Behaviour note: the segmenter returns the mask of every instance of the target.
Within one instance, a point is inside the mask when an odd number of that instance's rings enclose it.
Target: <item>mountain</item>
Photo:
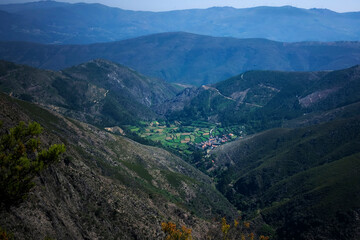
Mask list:
[[[360,185],[360,179],[357,173],[360,168],[360,153],[358,148],[360,140],[360,105],[357,103],[357,115],[303,128],[287,129],[272,129],[238,141],[227,144],[216,149],[212,154],[211,158],[216,164],[212,169],[218,181],[218,187],[228,199],[242,211],[257,211],[264,218],[265,222],[276,229],[278,239],[358,239],[360,235],[359,226],[360,197],[359,193]]]
[[[164,12],[127,11],[98,4],[72,4],[50,1],[36,3],[0,5],[0,71],[0,196],[14,195],[14,201],[0,197],[0,238],[30,239],[166,239],[163,223],[169,222],[169,229],[176,232],[171,223],[188,228],[195,239],[270,239],[318,240],[360,239],[360,71],[359,13],[337,13],[324,9],[300,9],[287,6],[278,8],[262,7],[247,9],[217,8]],[[51,159],[57,154],[36,149],[40,142],[45,149],[54,144],[63,144],[66,148],[59,161],[50,163],[28,161],[37,158]],[[44,130],[38,139],[17,140],[19,136],[36,134],[41,131],[32,121],[38,122]],[[27,183],[28,173],[35,183],[29,192],[23,182]],[[34,129],[20,130],[10,128],[28,124]],[[16,194],[25,190],[27,197]]]
[[[225,125],[245,125],[249,132],[254,132],[275,127],[279,127],[291,120],[313,113],[318,113],[331,110],[353,104],[358,103],[360,100],[358,93],[360,90],[360,67],[358,65],[347,69],[334,71],[312,72],[290,72],[268,71],[249,71],[224,81],[211,85],[203,86],[189,94],[187,90],[162,104],[158,112],[165,115],[170,119],[180,119],[184,121],[193,120],[211,121]]]
[[[58,72],[38,69],[3,61],[0,62],[0,89],[12,96],[37,103],[71,117],[84,121],[102,126],[112,126],[128,124],[135,125],[138,120],[153,120],[162,118],[172,121],[209,121],[215,123],[220,123],[224,126],[243,125],[249,134],[274,127],[294,125],[295,121],[312,122],[310,118],[311,114],[316,114],[319,122],[319,113],[337,109],[360,101],[358,94],[360,90],[360,67],[356,66],[346,69],[334,71],[308,72],[250,71],[212,85],[207,85],[197,88],[182,89],[157,79],[150,79],[126,67],[104,60],[99,59],[78,65]]]
[[[360,63],[360,42],[330,42],[326,43],[316,42],[288,43],[275,42],[262,39],[249,39],[219,38],[179,32],[158,34],[117,42],[86,45],[45,45],[21,42],[0,42],[0,59],[28,65],[40,68],[57,70],[101,58],[128,66],[148,76],[155,77],[171,82],[199,85],[212,83],[229,78],[245,71],[252,70],[312,71],[341,69],[353,66]]]
[[[359,102],[360,80],[360,69],[359,65],[346,69],[334,71],[304,72],[250,71],[212,85],[207,85],[197,88],[189,88],[183,89],[157,79],[150,79],[126,67],[104,60],[99,59],[78,65],[58,72],[38,69],[8,62],[0,61],[0,89],[12,96],[25,100],[40,104],[50,109],[74,118],[101,126],[134,125],[140,120],[166,119],[172,121],[207,121],[225,126],[241,125],[246,128],[248,133],[253,133],[266,129],[283,126],[298,126],[316,121],[325,121],[335,114],[323,115],[321,113],[335,110]]]
[[[360,235],[359,224],[360,205],[359,200],[360,179],[357,173],[360,168],[360,153],[358,148],[360,141],[360,99],[358,93],[360,89],[360,69],[358,65],[350,68],[336,71],[308,72],[250,71],[224,81],[194,89],[187,89],[163,104],[159,111],[171,120],[187,122],[200,121],[211,121],[218,125],[213,129],[240,125],[243,132],[256,134],[241,137],[236,141],[218,146],[194,163],[217,181],[217,188],[248,218],[262,218],[275,239],[358,239]]]
[[[129,11],[117,8],[113,8],[98,4],[86,4],[82,3],[72,4],[50,1],[42,1],[32,3],[0,5],[0,17],[4,19],[0,24],[0,29],[5,29],[0,34],[0,39],[4,41],[29,41],[43,43],[78,44],[115,41],[156,33],[182,31],[199,34],[223,37],[252,38],[266,38],[272,40],[289,42],[306,41],[359,41],[360,27],[359,13],[338,13],[323,9],[301,9],[288,6],[280,7],[262,7],[239,9],[227,7],[217,7],[206,9],[196,9],[162,12]]]
[[[148,78],[124,66],[120,65],[104,60],[95,60],[57,72],[37,69],[22,65],[18,65],[0,60],[0,89],[13,96],[40,104],[46,107],[75,118],[103,126],[107,125],[109,126],[133,123],[141,119],[145,120],[153,119],[157,116],[151,108],[160,103],[175,96],[179,89],[161,80]]]
[[[92,126],[48,111],[34,104],[14,99],[0,92],[0,118],[5,129],[15,126],[21,121],[37,121],[45,129],[40,139],[45,146],[55,143],[65,143],[66,152],[61,161],[52,165],[35,178],[36,185],[27,198],[19,205],[15,205],[8,209],[0,208],[0,226],[17,239],[44,239],[48,238],[67,239],[156,239],[164,238],[161,228],[161,222],[171,221],[191,228],[195,237],[202,238],[213,225],[212,219],[224,216],[234,216],[235,209],[214,187],[210,178],[175,156],[161,149],[142,145],[119,135],[115,135]]]
[[[358,172],[360,160],[359,146],[360,138],[360,101],[359,97],[360,65],[342,70],[311,72],[249,71],[218,83],[197,88],[188,88],[181,90],[161,80],[148,78],[124,66],[98,59],[59,71],[43,70],[4,61],[0,62],[0,89],[8,95],[0,94],[0,118],[7,129],[20,121],[38,121],[46,130],[41,140],[46,146],[55,143],[64,143],[68,150],[61,162],[51,166],[37,178],[35,189],[21,205],[0,210],[0,226],[21,239],[35,239],[49,237],[72,239],[105,238],[137,239],[157,239],[163,237],[160,228],[160,222],[171,221],[191,227],[195,237],[200,238],[213,233],[217,227],[208,219],[218,219],[223,216],[235,217],[235,205],[247,220],[251,220],[255,230],[278,239],[358,239],[360,235],[359,227],[360,189]],[[172,130],[182,128],[187,132],[186,123],[197,123],[196,128],[201,128],[201,124],[212,123],[210,132],[201,132],[203,137],[218,131],[215,129],[240,126],[246,134],[233,133],[240,136],[238,140],[222,145],[207,153],[194,150],[190,162],[201,169],[203,173],[176,156],[162,149],[143,145],[118,134],[122,134],[121,124],[136,125],[138,120],[150,120],[164,118]],[[94,123],[109,130],[104,131],[88,123]],[[18,101],[10,96],[33,102]],[[42,104],[46,110],[32,103]]]

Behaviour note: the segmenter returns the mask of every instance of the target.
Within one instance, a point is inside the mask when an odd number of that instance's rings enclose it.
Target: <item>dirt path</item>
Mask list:
[[[202,87],[206,90],[211,90],[215,91],[220,95],[225,98],[232,101],[237,101],[235,100],[230,97],[228,97],[224,95],[217,89],[216,88],[204,85]]]

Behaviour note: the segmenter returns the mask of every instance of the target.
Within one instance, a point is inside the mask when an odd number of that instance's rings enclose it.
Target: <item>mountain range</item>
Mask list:
[[[41,1],[32,3],[0,5],[0,40],[5,41],[26,41],[55,44],[79,44],[105,42],[120,40],[157,33],[181,31],[213,36],[224,37],[249,38],[266,38],[271,40],[287,42],[312,41],[337,41],[344,40],[357,42],[360,38],[360,16],[358,12],[346,13],[338,13],[325,9],[301,9],[288,6],[280,7],[263,7],[239,9],[227,7],[217,7],[206,9],[197,9],[162,12],[129,11],[117,8],[113,8],[98,4],[89,4],[81,3],[73,4],[50,1]]]
[[[302,9],[288,6],[239,9],[222,7],[161,12],[131,11],[94,4],[41,1],[32,3],[0,5],[0,239],[188,239],[192,239],[327,240],[360,240],[360,12],[338,13],[323,9]]]
[[[250,127],[249,132],[257,132],[260,130],[281,126],[291,120],[314,112],[318,112],[326,111],[349,105],[360,101],[359,95],[357,94],[360,89],[359,83],[360,79],[360,69],[358,65],[348,69],[334,71],[312,72],[290,72],[268,71],[250,71],[212,85],[203,86],[195,90],[185,90],[172,99],[168,100],[164,103],[159,111],[170,119],[187,121],[194,120],[212,121],[224,125],[242,125]]]
[[[17,42],[0,42],[0,59],[28,65],[40,68],[58,70],[95,59],[106,59],[130,67],[139,72],[152,77],[156,77],[167,81],[195,85],[199,85],[217,82],[249,70],[313,71],[326,70],[335,70],[350,67],[360,62],[360,42],[329,42],[325,43],[317,42],[287,43],[275,42],[263,39],[243,39],[211,37],[180,32],[158,34],[110,43],[100,43],[88,45],[45,45],[33,43]]]
[[[216,226],[210,218],[235,217],[235,207],[242,211],[244,217],[251,219],[257,232],[272,236],[276,239],[357,239],[360,233],[358,228],[359,200],[359,183],[357,174],[359,167],[359,91],[360,73],[359,66],[336,71],[306,72],[250,71],[221,82],[196,88],[181,88],[156,79],[151,79],[128,68],[105,60],[95,60],[59,71],[44,70],[2,61],[0,69],[0,89],[12,97],[1,94],[2,107],[1,118],[7,126],[19,121],[37,121],[46,128],[44,143],[63,142],[68,147],[67,154],[62,162],[49,168],[39,177],[38,186],[31,194],[28,201],[10,211],[3,211],[0,225],[16,233],[18,238],[35,238],[35,233],[41,236],[54,236],[80,238],[102,236],[120,236],[125,239],[141,238],[157,238],[161,235],[160,222],[167,219],[191,226],[194,230],[194,235],[200,239],[207,233],[216,234]],[[218,126],[241,125],[247,133],[256,133],[219,147],[207,155],[191,159],[193,166],[164,150],[139,144],[121,135],[130,133],[121,129],[127,124],[135,125],[141,121],[152,119],[171,122],[213,122]],[[17,219],[29,223],[29,232],[16,224]],[[33,217],[35,213],[42,216],[42,226],[34,224]],[[14,96],[34,103],[15,100]],[[54,204],[71,207],[54,208]],[[60,223],[50,227],[50,221]],[[223,196],[213,187],[214,183]],[[132,110],[128,104],[135,104]],[[85,210],[79,206],[86,204]],[[193,167],[201,168],[203,173]]]
[[[0,89],[15,97],[41,104],[68,116],[100,126],[123,125],[134,123],[141,120],[150,120],[161,119],[189,121],[209,121],[226,125],[242,125],[249,127],[248,131],[253,132],[283,125],[292,120],[314,112],[327,111],[352,104],[360,101],[358,93],[360,89],[360,67],[356,66],[346,69],[334,71],[304,72],[250,71],[212,85],[206,85],[196,88],[185,88],[156,79],[151,79],[128,68],[108,61],[99,59],[68,68],[61,71],[51,71],[32,68],[25,65],[18,65],[4,61],[0,62]]]

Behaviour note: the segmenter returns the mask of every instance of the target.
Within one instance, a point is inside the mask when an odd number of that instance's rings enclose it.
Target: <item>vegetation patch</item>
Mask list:
[[[30,123],[26,126],[24,122],[20,122],[17,126],[7,130],[1,128],[2,123],[0,121],[0,126],[2,134],[0,138],[0,206],[3,205],[7,207],[18,203],[25,199],[28,193],[34,185],[33,180],[45,167],[58,160],[60,154],[65,153],[65,146],[62,144],[56,144],[51,146],[47,149],[41,149],[40,144],[39,136],[42,131],[41,126],[35,122]]]
[[[135,163],[128,162],[124,161],[121,161],[126,167],[133,171],[140,177],[144,179],[150,183],[153,179],[153,178],[149,173],[146,168],[145,169],[142,165]]]

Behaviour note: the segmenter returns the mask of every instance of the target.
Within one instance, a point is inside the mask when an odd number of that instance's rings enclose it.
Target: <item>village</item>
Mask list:
[[[206,151],[206,153],[208,153],[215,148],[229,141],[234,140],[234,138],[236,138],[234,134],[231,133],[222,135],[220,136],[213,136],[212,134],[212,130],[214,129],[211,129],[210,134],[210,136],[208,140],[197,144],[196,145],[197,148]]]
[[[190,125],[183,125],[179,122],[170,123],[153,121],[151,122],[143,122],[141,126],[128,126],[128,129],[132,132],[137,134],[142,137],[162,144],[163,146],[173,148],[184,154],[191,155],[193,151],[194,147],[199,150],[204,151],[208,153],[220,145],[239,138],[245,134],[245,130],[243,126],[233,126],[224,128],[215,124],[211,124],[198,121],[199,122],[194,122]]]

